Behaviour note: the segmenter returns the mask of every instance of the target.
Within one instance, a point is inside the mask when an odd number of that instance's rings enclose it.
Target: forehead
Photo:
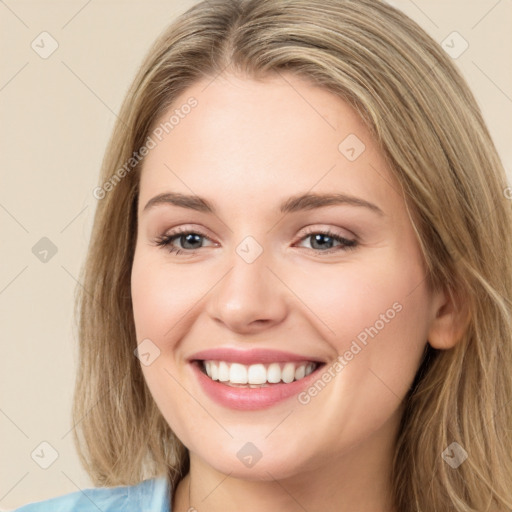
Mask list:
[[[296,77],[284,74],[263,80],[236,77],[229,75],[200,81],[185,90],[155,124],[151,135],[157,143],[144,160],[140,191],[142,208],[151,197],[162,192],[171,191],[225,199],[239,200],[241,205],[257,198],[266,201],[275,195],[284,197],[310,190],[317,192],[339,192],[371,196],[374,202],[389,200],[390,188],[396,192],[399,188],[387,168],[380,149],[361,119],[351,106],[330,92]],[[194,103],[194,108],[185,107]]]

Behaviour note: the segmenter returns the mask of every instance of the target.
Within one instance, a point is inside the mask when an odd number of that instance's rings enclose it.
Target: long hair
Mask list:
[[[454,347],[443,351],[428,345],[413,385],[407,395],[393,462],[393,490],[397,508],[400,512],[507,511],[512,508],[512,317],[512,209],[506,193],[506,175],[475,99],[457,68],[436,42],[402,12],[378,0],[209,0],[198,3],[178,18],[160,36],[149,51],[126,96],[104,158],[98,188],[93,192],[98,199],[90,244],[77,289],[76,311],[79,328],[79,363],[73,409],[75,442],[82,462],[96,486],[129,485],[165,472],[173,487],[189,470],[188,452],[169,427],[153,401],[134,351],[137,345],[131,300],[130,279],[137,228],[137,200],[142,159],[139,153],[157,119],[173,104],[173,100],[198,80],[229,72],[256,79],[288,72],[332,92],[355,108],[380,146],[403,191],[409,213],[428,271],[428,284],[433,290],[444,289],[469,311],[467,327]],[[454,448],[466,450],[468,458],[455,469],[442,456]]]

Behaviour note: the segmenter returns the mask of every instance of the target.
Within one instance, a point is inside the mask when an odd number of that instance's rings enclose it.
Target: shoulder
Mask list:
[[[116,511],[132,512],[144,510],[146,512],[170,512],[169,493],[169,485],[166,477],[158,477],[149,479],[132,486],[102,487],[86,489],[74,492],[17,508],[12,512],[96,512],[100,510],[104,512],[112,512]]]

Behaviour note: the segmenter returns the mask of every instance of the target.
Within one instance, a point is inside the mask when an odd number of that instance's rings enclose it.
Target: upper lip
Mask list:
[[[213,360],[231,362],[235,362],[248,365],[252,364],[261,363],[304,361],[310,361],[320,363],[324,362],[316,357],[288,352],[269,349],[258,349],[242,350],[225,347],[227,348],[218,348],[202,350],[189,357],[189,361],[198,360]]]

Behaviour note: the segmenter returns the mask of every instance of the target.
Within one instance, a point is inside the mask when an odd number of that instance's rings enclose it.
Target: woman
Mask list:
[[[76,442],[84,466],[99,489],[76,493],[19,509],[28,512],[48,507],[81,510],[305,510],[394,512],[415,511],[506,511],[512,507],[511,385],[512,343],[511,313],[512,285],[511,213],[505,174],[473,96],[448,56],[427,34],[401,12],[375,0],[247,0],[209,0],[196,5],[165,30],[147,56],[123,104],[94,195],[99,201],[79,296],[81,361],[75,393]]]

